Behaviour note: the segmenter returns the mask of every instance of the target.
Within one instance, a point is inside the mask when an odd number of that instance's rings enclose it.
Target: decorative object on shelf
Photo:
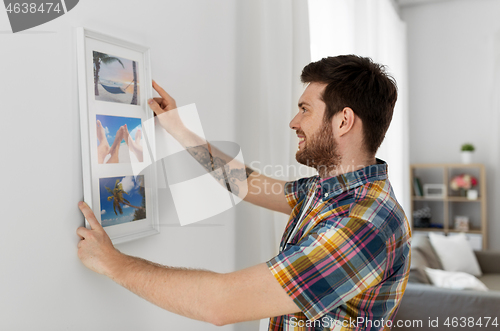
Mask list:
[[[454,225],[455,230],[463,232],[465,232],[469,231],[469,217],[465,216],[457,216],[459,215],[455,216]]]
[[[471,189],[467,191],[467,199],[472,200],[477,200],[478,198],[478,191],[476,190]]]
[[[475,148],[472,144],[468,143],[461,145],[461,155],[462,163],[467,164],[473,163],[472,162],[472,155],[475,149]]]
[[[414,211],[413,213],[414,227],[417,228],[426,228],[430,227],[430,222],[432,214],[431,211],[430,207],[426,206],[426,207]]]
[[[477,185],[477,179],[474,177],[468,174],[461,174],[457,176],[456,176],[451,180],[450,185],[451,189],[455,191],[459,191],[459,196],[466,197],[467,195],[467,191],[471,189],[473,186]]]
[[[423,191],[421,183],[419,178],[415,176],[413,184],[414,191],[414,195],[419,197],[423,196]]]
[[[424,184],[424,196],[427,198],[445,198],[446,196],[446,186],[443,184]]]
[[[435,224],[431,223],[429,227],[430,228],[438,229],[442,229],[444,228],[443,224]]]

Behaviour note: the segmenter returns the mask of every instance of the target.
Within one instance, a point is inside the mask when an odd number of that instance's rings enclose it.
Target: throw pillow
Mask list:
[[[482,274],[478,261],[469,243],[465,234],[461,233],[457,235],[450,236],[446,236],[430,233],[429,236],[430,241],[439,258],[444,270],[449,271],[459,271],[468,273],[475,276],[481,276]]]
[[[411,264],[409,276],[409,282],[426,284],[431,284],[425,272],[425,268],[429,266],[426,260],[421,251],[412,247],[411,252]]]
[[[427,263],[429,268],[438,269],[443,269],[443,268],[439,259],[431,244],[427,235],[416,235],[412,237],[411,245],[412,253],[415,251],[419,251],[425,259]]]
[[[443,288],[456,289],[469,289],[481,291],[488,291],[486,285],[474,276],[470,274],[463,272],[454,272],[435,269],[425,268],[425,271],[431,281],[433,285]]]

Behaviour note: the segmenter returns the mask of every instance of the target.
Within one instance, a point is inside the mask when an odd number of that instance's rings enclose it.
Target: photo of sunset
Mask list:
[[[95,100],[122,103],[136,105],[140,105],[139,82],[138,71],[139,73],[138,63],[135,61],[95,51],[93,51],[94,90]]]

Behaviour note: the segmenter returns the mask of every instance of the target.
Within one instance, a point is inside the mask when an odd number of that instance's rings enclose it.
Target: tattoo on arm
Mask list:
[[[243,181],[249,178],[250,174],[254,172],[255,171],[247,167],[244,169],[231,169],[230,174],[230,178],[235,178],[241,181]]]
[[[208,171],[213,171],[213,159],[207,148],[203,146],[196,146],[192,147],[186,147],[186,150]]]
[[[237,169],[229,169],[226,162],[219,157],[213,157],[206,145],[199,145],[201,146],[186,147],[186,150],[209,172],[219,181],[223,180],[228,191],[238,195],[239,193],[239,189],[236,180],[243,181],[247,179],[254,170],[248,167]]]
[[[246,178],[250,178],[249,177],[254,171],[254,170],[248,167],[245,168],[246,174]]]

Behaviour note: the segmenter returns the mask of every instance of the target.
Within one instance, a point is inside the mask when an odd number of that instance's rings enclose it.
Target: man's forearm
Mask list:
[[[109,268],[106,275],[120,285],[158,306],[171,312],[190,318],[220,325],[218,314],[220,310],[220,295],[219,291],[222,275],[214,272],[167,267],[145,260],[120,253]]]
[[[240,198],[251,203],[273,210],[289,214],[291,210],[284,195],[284,189],[285,181],[269,178],[250,169],[243,164],[212,147],[202,138],[193,133],[185,126],[180,117],[175,101],[166,91],[153,81],[153,87],[158,93],[162,97],[148,100],[149,105],[156,115],[159,122],[164,129],[171,135],[199,161],[204,167],[208,171],[213,174],[216,179],[222,185]],[[271,191],[267,191],[266,187],[271,187]]]
[[[243,198],[247,191],[248,187],[247,178],[255,171],[248,167],[244,164],[227,155],[211,145],[204,139],[184,127],[180,127],[171,133],[174,138],[192,155],[194,159],[202,165],[222,186],[226,187],[228,191]]]
[[[163,266],[138,258],[118,253],[118,257],[114,257],[112,262],[108,262],[105,274],[120,285],[158,306],[169,311],[189,318],[207,322],[218,326],[245,321],[254,320],[301,311],[276,280],[265,263],[231,273],[223,274],[202,270],[183,269]]]
[[[235,159],[230,157],[211,145],[204,139],[190,131],[182,125],[180,125],[170,133],[220,184],[233,194],[246,201],[268,209],[289,214],[292,210],[285,199],[284,190],[285,181],[271,178],[263,175],[257,172]]]
[[[228,191],[233,193],[239,197],[242,186],[246,187],[249,185],[245,182],[254,170],[233,159],[207,143],[203,145],[186,147],[186,150],[222,185],[226,187]]]

